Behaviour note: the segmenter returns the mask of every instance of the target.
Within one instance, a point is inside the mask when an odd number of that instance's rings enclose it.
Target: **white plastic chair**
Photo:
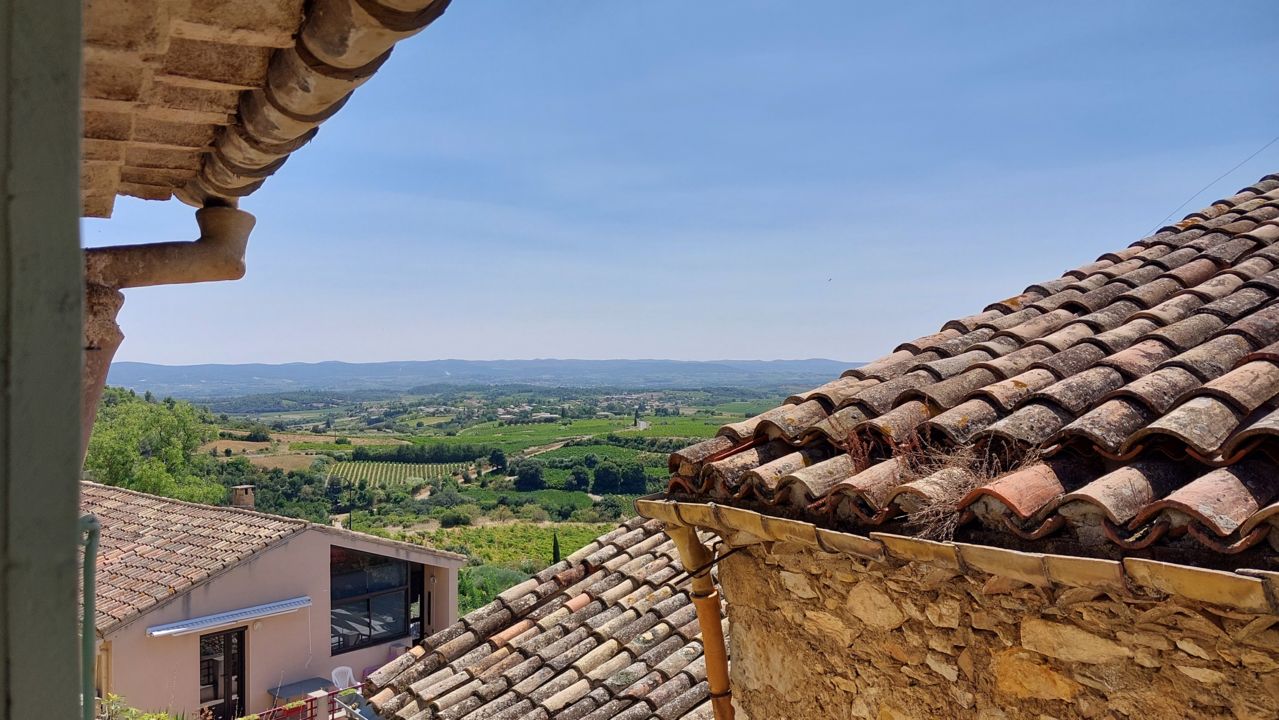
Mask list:
[[[339,690],[354,687],[358,684],[351,667],[347,666],[339,666],[332,670],[331,677],[333,683]]]

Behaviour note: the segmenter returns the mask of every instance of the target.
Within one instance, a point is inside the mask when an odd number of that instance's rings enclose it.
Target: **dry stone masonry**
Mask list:
[[[1272,718],[1279,715],[1279,615],[1244,612],[1177,597],[1141,597],[1081,587],[1038,586],[1004,576],[965,572],[944,563],[863,560],[794,543],[776,542],[748,546],[723,560],[720,575],[732,629],[732,686],[739,718],[863,718],[879,720],[952,717],[961,718]]]

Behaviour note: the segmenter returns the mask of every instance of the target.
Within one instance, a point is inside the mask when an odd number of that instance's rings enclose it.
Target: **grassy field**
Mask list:
[[[775,398],[755,400],[726,402],[714,406],[710,409],[720,414],[737,416],[739,420],[747,417],[756,415],[779,406],[784,403],[784,397],[779,396]]]
[[[368,462],[340,462],[330,470],[330,477],[336,476],[351,481],[364,480],[375,486],[407,483],[411,477],[423,480],[450,477],[460,473],[470,463],[436,463],[430,464],[418,463]]]
[[[708,438],[713,437],[722,425],[739,421],[742,417],[722,416],[692,416],[664,417],[653,416],[643,418],[650,423],[648,428],[632,433],[639,437],[667,437]]]
[[[223,439],[219,439],[203,445],[198,449],[207,453],[211,448],[215,449],[217,453],[223,454],[224,450],[230,448],[234,454],[263,452],[270,450],[272,446],[272,442],[257,442]]]
[[[314,456],[287,454],[278,454],[276,455],[248,455],[249,461],[254,465],[266,468],[278,468],[286,471],[309,470],[316,458]]]
[[[321,453],[330,452],[344,452],[349,453],[353,451],[354,444],[342,444],[318,442],[293,442],[288,445],[289,450],[295,452],[317,452]],[[380,445],[365,443],[360,445],[371,450],[393,449],[397,444],[390,444]]]
[[[553,535],[558,533],[562,556],[567,556],[613,527],[611,523],[595,524],[568,522],[570,523],[538,524],[521,522],[499,525],[444,528],[419,534],[420,539],[431,547],[465,553],[488,564],[511,568],[540,569],[551,563]]]
[[[444,424],[452,420],[454,416],[448,415],[443,416],[412,416],[402,419],[403,422],[414,426],[418,422],[422,422],[426,427]]]
[[[594,445],[567,446],[554,450],[539,454],[535,457],[545,460],[562,459],[580,460],[592,454],[601,460],[609,459],[620,463],[634,461],[643,464],[665,464],[666,458],[665,454],[649,452],[633,449],[600,444]]]
[[[575,420],[566,425],[559,422],[503,425],[496,422],[482,423],[462,430],[455,436],[444,438],[422,438],[426,442],[440,441],[449,442],[486,444],[499,447],[508,452],[517,451],[530,447],[549,444],[575,437],[601,435],[631,427],[631,420],[626,418],[614,419],[597,419]]]
[[[285,433],[273,432],[272,436],[273,440],[291,443],[313,443],[319,445],[333,444],[340,437],[344,437],[351,442],[345,446],[348,450],[351,446],[360,445],[368,446],[381,445],[394,445],[407,444],[405,440],[386,434],[365,436],[353,435],[345,435],[338,433],[317,434],[309,433]]]
[[[585,493],[578,491],[567,491],[559,489],[545,489],[528,491],[504,490],[500,491],[484,488],[464,486],[459,492],[464,495],[473,499],[478,503],[495,502],[502,496],[507,496],[513,498],[529,498],[544,506],[548,505],[557,506],[570,505],[576,509],[590,508],[594,501]]]

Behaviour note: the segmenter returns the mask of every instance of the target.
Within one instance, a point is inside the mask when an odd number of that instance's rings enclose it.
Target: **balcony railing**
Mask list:
[[[255,714],[248,715],[239,720],[337,720],[342,719],[359,720],[376,717],[370,713],[366,716],[360,714],[359,710],[352,710],[347,707],[358,708],[364,705],[363,698],[356,692],[357,688],[327,691],[318,691],[301,700],[296,701]]]

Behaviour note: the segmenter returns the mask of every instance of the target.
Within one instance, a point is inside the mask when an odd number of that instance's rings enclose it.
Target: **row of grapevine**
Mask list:
[[[471,463],[406,463],[359,461],[349,461],[336,464],[330,471],[330,478],[335,477],[351,481],[363,480],[374,486],[382,486],[408,483],[410,479],[421,480],[441,479],[460,475],[464,469],[469,467]]]

